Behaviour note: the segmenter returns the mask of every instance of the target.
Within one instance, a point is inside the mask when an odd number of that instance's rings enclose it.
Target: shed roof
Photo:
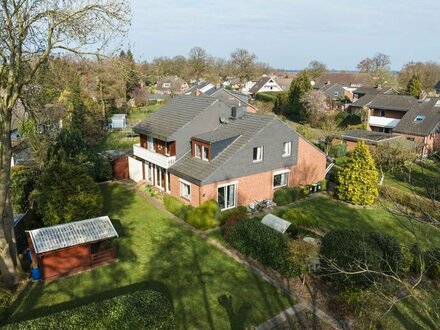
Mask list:
[[[28,231],[30,237],[35,251],[38,254],[53,251],[60,249],[74,246],[98,241],[111,238],[119,237],[108,216],[103,216],[95,218],[42,228]]]
[[[369,142],[375,144],[393,139],[400,139],[401,137],[400,135],[387,133],[378,132],[365,130],[352,130],[344,132],[341,136],[341,137],[347,140],[362,141]]]

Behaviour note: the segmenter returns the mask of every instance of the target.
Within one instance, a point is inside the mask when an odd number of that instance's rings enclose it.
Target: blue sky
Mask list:
[[[302,69],[313,59],[325,62],[330,69],[354,69],[362,58],[382,52],[391,56],[392,68],[398,71],[407,61],[414,60],[440,62],[440,43],[438,39],[440,35],[440,1],[426,0],[371,0],[357,1],[339,0],[335,1],[323,0],[206,0],[202,1],[190,0],[131,0],[133,16],[127,42],[133,50],[137,58],[150,61],[155,57],[164,56],[187,55],[192,46],[200,46],[213,56],[228,58],[231,52],[237,48],[245,48],[256,54],[259,61],[268,63],[274,67],[289,69]]]

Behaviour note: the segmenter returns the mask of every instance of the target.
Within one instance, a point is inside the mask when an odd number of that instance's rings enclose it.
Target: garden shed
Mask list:
[[[126,114],[114,114],[111,118],[111,124],[110,122],[111,128],[116,129],[126,128],[127,127],[127,123]]]
[[[46,281],[82,271],[115,261],[117,257],[116,250],[111,244],[111,239],[119,237],[108,216],[103,216],[95,218],[27,231],[33,266],[38,265],[40,270],[42,279]]]

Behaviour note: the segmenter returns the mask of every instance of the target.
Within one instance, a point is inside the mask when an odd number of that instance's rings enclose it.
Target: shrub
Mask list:
[[[319,223],[313,214],[312,214],[308,211],[301,208],[290,208],[284,212],[282,218],[290,222],[295,226],[297,227],[308,228],[315,228],[319,227]]]
[[[274,194],[273,201],[279,206],[284,206],[292,203],[296,201],[300,196],[300,189],[299,187],[296,187],[292,188],[282,188],[275,191]]]
[[[37,172],[33,169],[29,167],[21,166],[14,166],[11,170],[11,180],[10,191],[11,201],[13,208],[14,214],[23,213],[29,208],[30,196],[35,186],[37,178]]]
[[[96,181],[101,182],[111,180],[113,177],[113,170],[111,164],[109,160],[103,157],[97,157],[94,164],[94,167],[92,175],[94,177]]]
[[[402,244],[400,244],[400,252],[401,258],[400,262],[399,269],[401,272],[405,273],[409,272],[414,262],[414,256],[412,252],[406,245]]]
[[[299,191],[299,198],[302,198],[300,199],[307,197],[309,194],[310,196],[310,187],[307,185],[301,185],[298,187]]]
[[[95,302],[68,310],[15,324],[10,324],[4,327],[5,330],[14,329],[44,330],[102,329],[175,329],[175,324],[173,306],[167,297],[163,294],[156,291],[148,290],[143,290],[98,302]]]
[[[341,268],[347,271],[359,271],[359,264],[366,264],[371,271],[385,272],[398,270],[400,259],[400,247],[396,240],[386,235],[373,232],[371,233],[363,233],[353,230],[338,230],[329,233],[323,238],[321,248],[321,254],[323,257],[323,271],[332,274],[328,276],[338,284],[343,286],[347,284],[369,286],[378,275],[374,275],[370,272],[367,272],[354,275],[346,275],[341,273],[335,272],[329,261],[331,260]]]
[[[272,93],[257,93],[255,97],[256,100],[264,102],[269,102],[275,104],[275,103],[277,99],[276,94]]]
[[[291,242],[289,250],[289,261],[293,270],[292,272],[294,276],[299,276],[307,272],[309,268],[310,262],[312,258],[316,258],[318,255],[318,247],[314,245],[308,243],[303,240],[295,240]]]
[[[243,217],[247,217],[247,208],[244,206],[238,206],[238,207],[231,209],[223,211],[221,213],[219,217],[219,220],[220,224],[224,224],[228,219],[228,218],[232,216],[239,215]]]
[[[219,225],[218,215],[219,209],[218,203],[213,200],[209,200],[202,203],[201,205],[187,213],[185,219],[191,225],[198,229],[206,230],[215,227]]]
[[[440,281],[440,250],[439,248],[435,248],[425,252],[425,265],[427,272],[428,277],[436,281]]]
[[[321,186],[321,191],[327,191],[328,187],[328,181],[324,179],[325,180],[321,180],[320,182]]]
[[[345,156],[347,152],[347,146],[345,143],[341,143],[341,144],[334,145],[330,147],[329,154],[331,156],[337,158]]]
[[[176,216],[184,220],[186,219],[188,213],[192,211],[194,209],[190,205],[186,205],[181,201],[173,196],[165,195],[163,198],[164,205],[167,210]]]
[[[256,219],[245,221],[239,221],[233,228],[228,238],[228,242],[236,249],[242,253],[251,257],[257,260],[263,264],[276,270],[281,274],[285,276],[291,276],[296,275],[297,272],[288,260],[289,254],[289,239],[284,235],[266,226]]]

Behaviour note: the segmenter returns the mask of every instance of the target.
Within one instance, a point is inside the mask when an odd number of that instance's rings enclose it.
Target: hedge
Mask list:
[[[219,217],[219,220],[220,224],[224,224],[228,219],[229,217],[237,215],[241,216],[244,218],[246,218],[248,212],[246,207],[244,206],[238,206],[238,207],[231,209],[223,211],[221,213]]]
[[[186,220],[188,213],[192,212],[193,208],[192,206],[188,205],[185,204],[178,199],[172,196],[166,195],[163,198],[164,205],[167,210],[176,216],[184,220]]]
[[[284,206],[292,203],[298,200],[306,197],[310,194],[310,190],[308,185],[301,185],[296,187],[284,188],[277,189],[274,193],[273,202],[277,204],[277,206]],[[327,182],[321,181],[322,190],[327,187]]]
[[[255,97],[256,100],[266,102],[270,102],[275,104],[277,98],[276,94],[272,93],[257,93]]]
[[[3,328],[13,330],[19,329],[34,330],[52,330],[101,329],[175,329],[175,322],[172,304],[166,296],[160,292],[149,290],[144,290],[93,303],[34,319],[14,324],[8,324]]]
[[[193,226],[198,229],[207,230],[216,227],[220,224],[218,219],[219,215],[219,206],[217,202],[213,200],[209,200],[204,202],[196,208],[189,211],[186,215],[185,221]]]
[[[230,233],[226,238],[230,245],[242,253],[255,259],[263,264],[276,270],[281,274],[285,276],[292,276],[297,275],[297,271],[293,265],[289,262],[289,254],[290,240],[284,235],[263,224],[257,219],[237,222]]]
[[[285,211],[282,216],[283,219],[288,221],[292,223],[294,226],[304,228],[317,228],[319,227],[319,223],[314,215],[308,211],[304,209],[300,208],[294,208],[294,207]]]

